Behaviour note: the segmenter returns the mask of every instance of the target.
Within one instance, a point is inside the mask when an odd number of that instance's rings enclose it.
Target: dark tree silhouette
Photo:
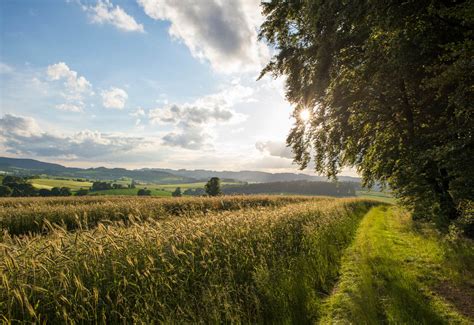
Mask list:
[[[296,122],[287,139],[292,149],[296,163],[305,169],[313,160],[315,170],[334,178],[344,166],[356,167],[368,186],[378,182],[389,185],[396,195],[419,216],[428,216],[444,228],[460,215],[458,205],[465,200],[474,199],[474,116],[472,106],[474,99],[472,54],[474,50],[473,34],[472,1],[400,1],[386,0],[362,1],[274,1],[262,2],[265,19],[259,35],[279,50],[261,74],[271,73],[275,76],[286,76],[286,97],[295,107],[293,114]]]
[[[210,196],[217,196],[221,194],[220,183],[220,179],[217,177],[213,177],[206,183],[205,188],[206,193]]]
[[[182,195],[181,189],[182,188],[178,187],[175,189],[176,190],[172,192],[172,196],[175,197],[181,197]]]

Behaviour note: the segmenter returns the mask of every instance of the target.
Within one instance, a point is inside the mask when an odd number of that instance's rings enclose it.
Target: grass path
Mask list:
[[[409,216],[397,207],[375,207],[364,217],[352,246],[348,248],[343,258],[340,279],[333,292],[325,303],[324,316],[319,323],[324,324],[474,324],[473,311],[474,292],[473,261],[473,247],[472,242],[459,246],[455,249],[445,241],[440,240],[439,235],[424,229],[416,229]]]

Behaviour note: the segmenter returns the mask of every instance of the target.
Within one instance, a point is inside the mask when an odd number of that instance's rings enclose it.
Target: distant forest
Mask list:
[[[337,196],[341,197],[346,196],[356,196],[356,191],[359,187],[359,183],[349,182],[339,182],[335,183],[329,182],[290,181],[292,182],[281,182],[261,183],[257,183],[241,185],[234,185],[223,187],[221,191],[225,194],[291,194],[314,195],[320,195]]]

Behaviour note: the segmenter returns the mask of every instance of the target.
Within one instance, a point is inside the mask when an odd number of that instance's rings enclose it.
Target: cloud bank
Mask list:
[[[146,140],[140,137],[129,137],[86,130],[75,133],[70,136],[48,132],[41,128],[34,118],[29,117],[19,116],[11,114],[5,114],[0,120],[0,142],[7,152],[15,155],[26,156],[32,155],[36,156],[75,159],[97,160],[106,157],[121,156],[134,150],[147,142]]]
[[[260,151],[261,152],[269,154],[270,156],[291,159],[293,159],[293,154],[291,150],[291,148],[287,147],[285,143],[283,142],[272,141],[268,141],[264,142],[260,141],[255,144],[256,149]]]

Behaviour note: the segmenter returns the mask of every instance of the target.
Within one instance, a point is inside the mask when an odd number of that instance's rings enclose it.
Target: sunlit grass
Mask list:
[[[404,324],[418,323],[423,324],[448,324],[455,323],[470,324],[469,320],[453,305],[435,290],[439,284],[453,279],[453,273],[458,272],[449,265],[448,257],[452,258],[455,254],[447,251],[447,247],[436,234],[427,234],[414,231],[410,216],[397,208],[375,208],[364,218],[358,231],[355,241],[343,257],[342,276],[334,292],[326,303],[325,315],[320,324],[336,323],[341,324],[379,324],[383,323]],[[471,273],[471,281],[464,277],[464,285],[473,280]],[[458,261],[466,267],[468,261]]]

